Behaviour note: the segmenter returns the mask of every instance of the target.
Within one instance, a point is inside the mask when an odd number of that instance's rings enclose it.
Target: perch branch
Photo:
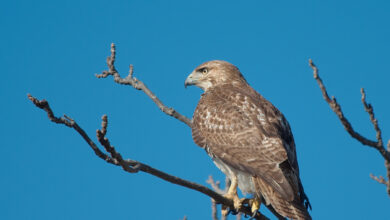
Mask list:
[[[378,182],[386,185],[388,194],[390,197],[390,139],[387,145],[387,149],[385,149],[383,142],[381,129],[379,128],[378,121],[375,117],[373,107],[372,105],[366,102],[366,96],[365,92],[363,88],[361,88],[361,100],[364,108],[368,115],[376,133],[376,141],[367,138],[355,131],[350,123],[344,115],[340,106],[335,97],[330,98],[324,85],[322,80],[319,75],[319,71],[318,69],[311,59],[309,59],[309,64],[313,71],[313,75],[317,82],[321,90],[323,97],[330,107],[336,114],[343,125],[345,129],[350,135],[353,138],[359,141],[361,144],[372,147],[378,151],[381,154],[385,161],[385,165],[387,172],[387,180],[381,176],[377,177],[371,174],[370,173],[370,177]]]
[[[120,153],[119,154],[106,137],[107,132],[108,120],[106,114],[102,118],[102,128],[97,130],[97,137],[99,142],[110,155],[107,154],[101,151],[97,146],[89,137],[83,129],[71,118],[65,115],[62,117],[56,117],[46,100],[39,100],[29,94],[28,93],[28,98],[32,101],[35,106],[47,112],[49,118],[53,123],[62,124],[70,128],[72,128],[82,136],[82,137],[92,149],[98,157],[111,164],[122,167],[127,172],[132,173],[136,173],[140,171],[145,172],[169,182],[175,184],[197,191],[212,198],[217,202],[225,205],[234,210],[234,201],[224,197],[220,194],[202,185],[189,181],[180,178],[161,171],[141,162],[129,159],[123,159]],[[243,206],[239,211],[246,214],[251,215],[251,211],[249,207]],[[255,219],[267,220],[267,217],[258,212],[255,217]]]
[[[138,90],[142,90],[148,97],[152,99],[154,103],[158,106],[158,108],[166,114],[175,118],[186,124],[191,128],[192,123],[190,119],[174,110],[173,108],[168,107],[161,102],[157,97],[144,83],[132,75],[134,70],[133,65],[130,65],[128,74],[125,78],[121,78],[120,74],[119,74],[114,65],[116,56],[116,50],[115,45],[113,42],[111,45],[111,55],[107,59],[108,70],[103,71],[102,74],[96,74],[96,78],[105,78],[109,76],[113,76],[116,83],[124,85],[129,85]]]

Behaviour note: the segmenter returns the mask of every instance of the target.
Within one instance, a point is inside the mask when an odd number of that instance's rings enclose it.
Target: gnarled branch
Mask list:
[[[336,114],[343,125],[345,129],[350,135],[353,138],[357,140],[362,144],[371,147],[375,149],[381,154],[385,161],[385,165],[387,172],[387,180],[381,176],[377,177],[371,174],[369,176],[378,182],[386,185],[388,194],[390,197],[390,139],[387,145],[387,149],[385,149],[383,142],[381,129],[379,128],[378,121],[375,117],[373,107],[372,105],[366,102],[366,96],[365,92],[363,88],[361,88],[361,100],[364,108],[368,115],[376,133],[376,140],[371,140],[363,136],[354,130],[351,124],[344,115],[344,114],[340,106],[335,97],[330,98],[324,85],[322,80],[319,75],[319,71],[318,69],[311,59],[309,59],[309,65],[313,70],[313,74],[321,90],[323,97],[330,107]]]
[[[78,125],[76,121],[65,115],[62,117],[56,117],[46,100],[39,100],[29,94],[28,97],[35,105],[35,106],[47,112],[49,118],[53,123],[62,124],[70,128],[72,128],[82,136],[82,137],[92,149],[98,157],[111,164],[122,167],[124,171],[131,173],[136,173],[140,171],[148,173],[171,183],[183,186],[187,188],[195,190],[210,197],[218,203],[223,204],[234,210],[233,200],[228,199],[216,192],[202,185],[168,174],[138,161],[130,159],[124,159],[121,155],[110,143],[110,142],[106,136],[107,132],[108,120],[106,115],[103,115],[102,120],[102,127],[96,131],[97,138],[100,143],[108,154],[104,153],[91,139],[82,128]],[[246,214],[251,215],[251,211],[249,207],[243,206],[239,211]],[[255,219],[267,220],[267,217],[258,212],[256,215]]]

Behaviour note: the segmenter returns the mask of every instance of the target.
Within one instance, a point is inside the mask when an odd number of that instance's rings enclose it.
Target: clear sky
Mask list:
[[[187,116],[191,116],[202,91],[194,87],[184,89],[184,79],[201,62],[216,59],[226,60],[238,66],[250,84],[281,110],[290,122],[296,141],[302,181],[313,207],[311,214],[314,219],[389,219],[390,200],[383,186],[369,178],[369,173],[385,175],[383,160],[377,152],[351,139],[323,99],[307,62],[311,57],[317,65],[330,94],[337,97],[349,119],[357,130],[372,139],[375,134],[360,101],[360,87],[366,88],[368,102],[372,103],[385,139],[390,138],[389,90],[390,6],[389,1],[308,1],[149,1],[2,1],[0,9],[0,60],[2,68],[0,83],[1,116],[0,219],[180,219],[186,215],[190,219],[210,219],[210,199],[200,193],[168,183],[144,173],[128,174],[96,157],[79,135],[69,128],[49,122],[44,112],[34,107],[26,97],[27,93],[48,100],[57,115],[67,114],[75,119],[94,140],[102,115],[107,113],[109,120],[108,137],[124,157],[139,160],[174,175],[204,184],[209,174],[220,180],[225,179],[204,151],[193,143],[189,128],[182,123],[163,114],[146,95],[129,87],[117,85],[110,79],[98,79],[93,75],[105,69],[111,41],[117,44],[117,68],[123,75],[127,73],[129,64],[134,64],[136,77],[143,81],[167,104]]]

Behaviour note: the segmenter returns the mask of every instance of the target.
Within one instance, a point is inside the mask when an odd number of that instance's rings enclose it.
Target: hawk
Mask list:
[[[272,210],[284,217],[292,219],[311,219],[307,209],[310,205],[299,177],[299,170],[294,141],[290,126],[283,114],[267,100],[253,89],[246,81],[237,67],[227,62],[216,60],[203,63],[194,70],[185,81],[185,86],[194,85],[199,87],[204,91],[193,115],[192,134],[194,142],[205,150],[219,169],[231,180],[231,184],[225,196],[234,200],[235,208],[238,209],[242,203],[237,194],[237,185],[244,194],[250,194],[254,196],[250,203],[254,215],[259,208],[261,203],[265,203]]]

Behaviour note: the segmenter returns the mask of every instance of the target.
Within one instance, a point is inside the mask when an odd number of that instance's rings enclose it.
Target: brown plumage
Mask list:
[[[224,61],[211,61],[200,65],[190,74],[185,83],[187,85],[196,85],[205,91],[200,100],[193,115],[192,135],[195,143],[206,150],[213,159],[216,165],[230,178],[237,177],[239,187],[243,193],[251,193],[268,205],[270,204],[280,215],[293,219],[311,219],[305,206],[310,205],[304,192],[299,176],[299,170],[296,155],[294,139],[289,125],[282,113],[252,88],[248,84],[236,66]]]

